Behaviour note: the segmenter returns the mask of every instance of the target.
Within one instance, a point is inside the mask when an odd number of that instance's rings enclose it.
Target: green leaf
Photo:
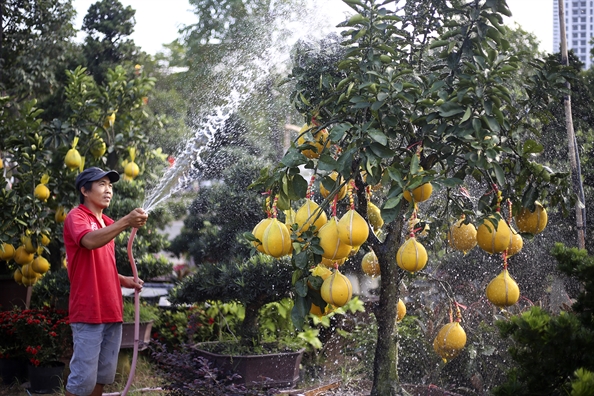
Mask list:
[[[295,290],[297,295],[301,297],[306,297],[308,292],[307,279],[308,278],[303,278],[298,280],[295,284]]]
[[[377,143],[372,143],[369,147],[372,152],[377,156],[381,158],[390,158],[394,156],[395,154],[392,150],[385,146],[381,144]]]
[[[447,102],[440,106],[439,105],[440,112],[441,113],[439,113],[441,117],[450,117],[463,112],[465,111],[464,108],[457,103],[453,102]]]
[[[525,141],[522,150],[523,155],[532,154],[537,154],[541,153],[544,149],[544,146],[533,140],[530,139]]]
[[[536,187],[532,184],[530,184],[528,188],[525,192],[522,198],[522,206],[526,208],[533,208],[534,206],[534,202],[538,199],[539,193],[539,191],[537,187]]]
[[[388,139],[386,135],[382,132],[380,130],[374,129],[370,129],[368,132],[369,136],[375,141],[385,146],[388,144]]]
[[[308,256],[306,251],[303,251],[296,255],[293,255],[293,259],[295,267],[304,270],[308,267]]]
[[[295,197],[295,199],[303,198],[305,197],[307,193],[308,183],[301,175],[298,174],[293,176],[291,182],[292,191]]]
[[[326,153],[325,153],[320,156],[320,157],[318,161],[318,169],[325,171],[331,171],[336,169],[337,167],[337,161],[330,155]]]
[[[282,164],[288,167],[296,167],[303,164],[307,163],[308,159],[298,150],[292,146],[285,154],[281,161]]]
[[[492,163],[495,176],[497,180],[497,181],[500,186],[504,186],[505,184],[505,175],[503,170],[499,164],[495,162]]]
[[[308,306],[309,300],[304,297],[296,296],[295,301],[293,308],[291,312],[291,318],[294,325],[298,330],[302,331],[305,320],[305,318],[309,312],[310,306]]]
[[[383,216],[383,210],[387,210],[392,209],[398,206],[400,203],[402,199],[402,195],[398,195],[397,197],[394,197],[387,200],[384,204],[382,208],[382,218]]]

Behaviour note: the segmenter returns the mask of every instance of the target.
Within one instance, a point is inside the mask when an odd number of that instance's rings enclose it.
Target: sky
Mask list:
[[[131,37],[144,51],[153,55],[163,50],[162,45],[173,41],[179,36],[178,32],[179,28],[196,22],[196,18],[192,12],[188,0],[119,0],[125,6],[130,6],[136,10],[136,23],[135,30]],[[506,0],[513,14],[512,18],[506,18],[506,23],[510,24],[517,23],[521,25],[524,30],[534,33],[540,42],[540,51],[552,52],[553,42],[552,30],[553,22],[553,4],[553,0]],[[81,29],[83,19],[90,5],[98,0],[72,0],[78,14],[75,23],[75,28]],[[80,34],[78,39],[82,41],[84,34]]]

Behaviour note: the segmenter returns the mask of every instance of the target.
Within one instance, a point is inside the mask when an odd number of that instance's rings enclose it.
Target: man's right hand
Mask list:
[[[148,213],[145,212],[144,209],[140,208],[136,208],[128,214],[130,225],[130,226],[134,228],[138,228],[143,226],[145,225],[148,218]]]

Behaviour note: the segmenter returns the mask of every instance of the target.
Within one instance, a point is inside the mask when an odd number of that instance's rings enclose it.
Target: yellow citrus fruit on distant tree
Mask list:
[[[64,161],[66,165],[70,170],[74,170],[79,168],[82,162],[82,159],[80,154],[76,148],[71,148],[67,153]]]
[[[320,206],[311,199],[306,199],[305,203],[298,209],[295,215],[294,221],[298,224],[298,234],[308,231],[311,226],[315,226],[315,232],[318,232],[324,224],[326,224],[328,220],[326,214]]]
[[[34,196],[40,200],[44,202],[46,202],[50,195],[50,191],[48,187],[44,184],[40,183],[36,187],[34,191]]]
[[[9,243],[3,243],[1,248],[0,249],[0,260],[8,261],[12,259],[15,255],[15,249],[13,245]]]
[[[406,314],[406,306],[402,299],[399,299],[397,305],[397,316],[396,321],[398,322],[402,320]]]
[[[115,122],[116,115],[114,111],[113,113],[105,117],[103,127],[107,129],[113,126]]]
[[[374,231],[376,232],[381,229],[384,224],[384,220],[381,216],[381,211],[376,205],[371,202],[368,202],[367,207],[367,215],[370,223]]]
[[[45,257],[37,256],[33,261],[31,265],[34,272],[41,274],[44,274],[50,269],[50,265],[47,259],[43,258]]]
[[[461,251],[465,254],[473,248],[477,243],[477,231],[475,227],[472,223],[464,224],[464,219],[462,218],[450,227],[448,234],[448,241],[451,247],[456,250]]]
[[[317,130],[317,127],[304,124],[299,132],[299,136],[297,142],[299,146],[306,144],[314,147],[316,149],[311,149],[309,148],[302,151],[302,154],[311,159],[318,158],[320,155],[328,138],[328,133],[326,129]],[[313,141],[306,140],[304,133],[311,128],[311,133],[313,136]]]
[[[324,250],[322,257],[332,260],[339,260],[348,257],[352,249],[353,246],[343,243],[339,237],[338,224],[336,217],[332,217],[326,224],[322,226],[318,233],[319,243],[320,247]]]
[[[268,226],[272,222],[273,218],[267,218],[260,221],[254,228],[252,233],[258,241],[253,241],[252,243],[255,248],[262,253],[265,253],[265,251],[262,243],[265,230]]]
[[[341,200],[346,196],[348,187],[348,183],[343,185],[342,186],[335,196],[337,196],[337,200]],[[319,188],[320,189],[320,193],[324,198],[328,198],[328,195],[329,197],[331,191],[327,190],[321,182]],[[339,183],[340,183],[344,182],[342,176],[339,177],[338,173],[335,171],[329,175],[330,178],[336,182],[337,178],[339,179]]]
[[[381,275],[378,259],[374,251],[370,251],[364,255],[361,262],[361,267],[363,272],[367,275],[371,277],[375,277]]]
[[[334,273],[325,280],[320,290],[322,299],[327,303],[337,307],[341,307],[347,303],[352,298],[352,286],[350,281],[347,277],[343,275],[336,269]]]
[[[510,232],[511,230],[510,237],[511,237],[510,244],[508,247],[506,252],[508,257],[510,257],[520,252],[523,247],[523,240],[520,234],[512,227],[510,227]]]
[[[66,217],[67,213],[67,212],[64,207],[60,206],[56,209],[55,216],[55,221],[58,223],[63,223]]]
[[[426,250],[422,244],[417,241],[415,237],[412,237],[407,239],[403,245],[398,250],[396,256],[398,266],[405,270],[413,273],[422,270],[425,266],[428,260],[428,256]]]
[[[409,190],[404,190],[403,197],[410,203],[414,197],[414,201],[418,203],[426,201],[432,195],[433,188],[431,183],[426,183],[416,188],[412,192],[412,198]]]
[[[23,276],[24,277],[31,278],[36,277],[38,273],[35,271],[34,270],[32,266],[32,263],[28,264],[26,264],[21,267],[21,272]]]
[[[515,221],[519,231],[525,233],[538,234],[544,230],[547,224],[548,220],[548,216],[546,210],[539,202],[535,202],[535,211],[533,212],[526,208],[521,208],[519,212],[515,217]]]
[[[41,244],[44,246],[48,246],[51,241],[49,237],[49,236],[44,233],[42,233],[41,236]]]
[[[33,245],[33,241],[29,235],[22,235],[21,238],[21,242],[28,254],[29,253],[35,253],[38,249]]]
[[[18,268],[14,271],[13,277],[16,283],[20,285],[21,283],[22,285],[22,275],[21,270],[22,269]]]
[[[447,324],[442,327],[434,340],[433,346],[436,353],[441,356],[444,361],[450,360],[456,357],[464,347],[466,343],[466,334],[463,328],[461,327],[459,322],[455,321]]]
[[[360,246],[367,240],[369,233],[369,227],[367,222],[355,209],[350,209],[342,216],[338,223],[338,238],[344,243],[351,246]]]
[[[289,231],[286,225],[274,217],[264,232],[262,242],[265,253],[276,258],[278,258],[290,254],[292,251],[292,243]]]
[[[127,163],[124,169],[124,174],[130,178],[135,179],[138,175],[140,170],[138,165],[134,162],[132,161]]]
[[[506,269],[505,269],[486,286],[486,295],[489,301],[495,305],[501,308],[507,307],[515,304],[519,300],[520,294],[519,288],[515,280],[511,277]]]
[[[494,254],[501,253],[507,249],[511,240],[511,231],[508,225],[503,219],[499,218],[498,223],[495,216],[491,216],[484,220],[482,224],[478,227],[477,234],[477,242],[480,248],[489,253]],[[493,222],[497,222],[497,229],[495,229]]]
[[[32,286],[37,282],[38,278],[36,275],[32,277],[27,277],[23,275],[21,279],[21,282],[23,286]]]
[[[101,157],[105,154],[106,150],[106,144],[101,137],[97,136],[95,136],[92,141],[90,151],[94,158],[96,158],[96,159]]]
[[[33,253],[28,253],[25,248],[25,247],[21,245],[16,249],[14,257],[14,261],[21,266],[29,263],[33,261],[34,257]]]

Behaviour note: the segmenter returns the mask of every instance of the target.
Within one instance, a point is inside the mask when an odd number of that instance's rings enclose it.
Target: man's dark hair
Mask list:
[[[93,181],[89,181],[82,186],[86,191],[90,191],[92,188]],[[84,196],[80,190],[79,193],[79,200],[82,205],[84,202]]]

